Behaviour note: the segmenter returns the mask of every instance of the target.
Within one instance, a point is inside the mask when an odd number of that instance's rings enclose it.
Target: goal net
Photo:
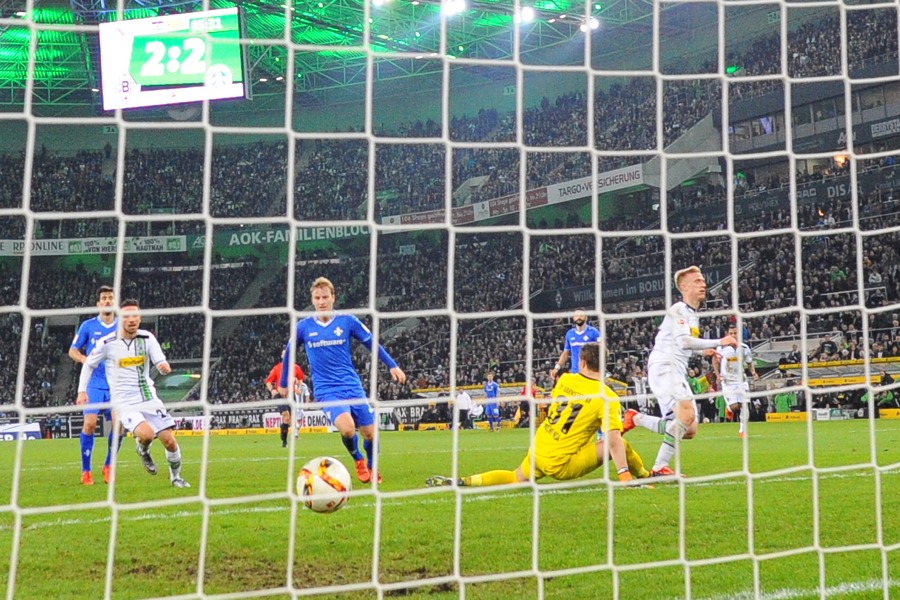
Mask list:
[[[0,0],[0,560],[0,586],[9,598],[617,598],[889,598],[897,595],[900,407],[900,227],[898,21],[895,3],[390,0],[267,0],[234,4],[223,0]],[[557,376],[577,365],[564,351],[586,341],[572,317],[580,308],[601,335],[605,376],[625,407],[651,417],[661,413],[648,381],[648,358],[667,308],[681,299],[672,282],[676,270],[700,266],[708,288],[695,337],[720,340],[735,326],[748,359],[746,406],[728,406],[717,357],[696,354],[684,375],[696,398],[697,436],[676,443],[675,476],[623,487],[608,461],[586,477],[476,487],[461,477],[537,466],[528,449],[548,415]],[[78,398],[79,324],[102,313],[100,286],[140,302],[142,326],[158,338],[173,372],[154,373],[157,393],[175,422],[187,488],[170,487],[163,447],[151,444],[161,474],[148,477],[127,435],[109,473],[101,472],[113,423],[84,413]],[[295,487],[298,468],[317,456],[334,456],[354,473],[354,463],[317,395],[306,349],[293,349],[296,323],[315,313],[309,289],[318,276],[334,282],[337,311],[357,316],[407,375],[403,384],[364,345],[353,342],[352,359],[374,412],[374,450],[360,437],[358,450],[384,480],[355,484],[347,507],[325,516],[306,509]],[[294,408],[283,432],[281,400],[265,381],[290,339],[290,356],[312,377],[313,400]],[[639,426],[624,436],[650,470],[664,437]],[[481,415],[489,374],[499,385],[497,423]],[[460,410],[463,390],[475,401],[468,414]],[[425,487],[437,475],[452,485]]]

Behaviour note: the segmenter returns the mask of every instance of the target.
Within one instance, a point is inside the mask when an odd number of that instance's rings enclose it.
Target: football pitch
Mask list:
[[[152,446],[161,474],[152,478],[141,469],[130,439],[125,441],[113,494],[102,482],[88,488],[79,485],[78,440],[25,442],[17,490],[22,523],[10,508],[17,444],[0,445],[0,565],[10,564],[17,547],[13,570],[0,569],[0,590],[7,590],[14,572],[14,598],[102,598],[108,585],[113,598],[198,597],[198,593],[243,598],[258,590],[268,590],[267,598],[291,598],[293,593],[333,599],[379,598],[374,582],[383,584],[382,597],[494,599],[669,599],[689,597],[700,599],[882,598],[883,565],[887,567],[890,596],[900,598],[900,420],[874,423],[874,448],[868,421],[752,424],[746,446],[733,425],[707,425],[683,449],[684,484],[610,490],[598,472],[580,482],[541,484],[536,495],[531,488],[424,488],[426,476],[451,473],[456,455],[460,474],[517,466],[528,447],[528,430],[460,431],[457,454],[452,433],[436,431],[381,434],[382,494],[376,500],[369,485],[357,484],[349,505],[332,515],[317,515],[294,503],[288,493],[298,468],[311,457],[330,455],[353,467],[336,435],[303,435],[291,449],[282,449],[277,435],[182,437],[183,475],[195,487],[180,491],[169,486],[161,445]],[[648,463],[652,463],[660,438],[638,428],[627,436]],[[102,449],[97,445],[94,475],[98,481]],[[313,594],[313,587],[342,586],[329,592]],[[871,461],[888,468],[876,476]],[[205,443],[209,462],[201,475]],[[206,515],[200,494],[210,503]]]

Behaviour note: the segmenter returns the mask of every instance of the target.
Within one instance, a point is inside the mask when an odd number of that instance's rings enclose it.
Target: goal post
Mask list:
[[[891,598],[898,581],[897,444],[900,313],[897,152],[900,147],[897,6],[888,3],[592,2],[341,0],[244,3],[236,13],[223,2],[26,2],[0,5],[0,10],[0,177],[0,559],[0,587],[8,598],[382,598],[402,595],[425,598]],[[626,407],[657,414],[647,365],[661,321],[679,298],[672,276],[690,264],[702,268],[708,291],[695,337],[720,339],[734,323],[753,356],[746,435],[739,437],[710,356],[695,356],[686,375],[697,402],[698,434],[678,442],[673,468],[687,476],[622,487],[609,460],[587,477],[482,487],[459,485],[459,477],[538,466],[532,441],[553,398],[529,395],[531,384],[549,393],[577,309],[601,332],[605,374]],[[292,334],[301,319],[315,315],[309,288],[320,275],[335,283],[338,310],[357,316],[406,373],[408,384],[396,383],[374,355],[355,342],[351,354],[376,418],[374,467],[385,481],[355,486],[347,506],[328,516],[306,510],[296,492],[297,469],[319,455],[354,465],[320,404],[307,404],[299,435],[279,440],[282,403],[263,384],[289,339],[291,356],[316,380]],[[67,355],[79,323],[96,315],[99,285],[141,302],[143,325],[157,334],[174,373],[155,376],[160,395],[177,422],[188,490],[145,475],[127,437],[106,487],[98,475],[110,424],[91,434],[75,398],[79,369]],[[499,381],[504,427],[463,429],[456,396],[464,389],[481,405],[488,372]],[[141,18],[150,30],[124,28],[119,86],[101,78],[100,28]],[[639,426],[625,437],[651,469],[664,438]],[[94,486],[80,485],[79,443],[93,454]],[[193,70],[200,51],[211,54],[200,81]],[[450,477],[450,486],[427,488],[426,478]],[[167,470],[162,447],[152,444],[159,469]],[[148,106],[104,111],[113,95],[120,106]]]

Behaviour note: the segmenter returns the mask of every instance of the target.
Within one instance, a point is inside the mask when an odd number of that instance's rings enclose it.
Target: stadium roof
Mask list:
[[[367,57],[364,46],[367,20],[376,81],[442,72],[444,55],[451,61],[462,59],[489,59],[512,62],[518,42],[520,60],[529,65],[568,64],[584,58],[584,33],[581,26],[596,16],[608,36],[613,27],[622,31],[651,30],[653,7],[649,0],[615,0],[584,5],[583,0],[538,0],[532,4],[535,19],[527,23],[517,16],[513,0],[467,0],[467,9],[443,19],[440,0],[372,0],[368,14],[363,0],[209,0],[210,9],[242,5],[249,39],[257,41],[248,46],[254,97],[264,103],[267,97],[283,98],[285,81],[293,82],[296,103],[317,103],[320,92],[361,84],[366,82]],[[34,43],[33,113],[46,115],[63,114],[75,107],[100,112],[98,55],[96,23],[118,19],[115,0],[34,0],[32,12],[26,12],[26,0],[0,0],[0,112],[21,111],[25,99],[30,50]],[[179,0],[123,0],[124,17],[128,19],[202,10],[202,2]],[[294,47],[294,69],[288,74],[288,49],[283,42],[286,26]],[[678,9],[664,26],[679,26]],[[441,46],[442,28],[447,31],[447,45]],[[514,40],[517,28],[521,39]]]

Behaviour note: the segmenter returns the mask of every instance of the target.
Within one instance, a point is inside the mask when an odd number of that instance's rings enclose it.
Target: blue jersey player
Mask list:
[[[577,309],[573,315],[573,323],[576,325],[566,333],[564,348],[556,364],[550,373],[551,377],[555,377],[560,369],[564,367],[567,359],[571,358],[569,372],[574,374],[578,373],[579,357],[581,347],[585,344],[600,341],[601,337],[599,330],[594,327],[587,324],[587,315],[583,309]]]
[[[79,394],[75,404],[86,405],[83,411],[84,419],[80,442],[82,469],[82,485],[93,485],[91,466],[97,417],[101,411],[107,420],[111,420],[110,401],[110,390],[106,377],[104,365],[101,363],[94,371],[86,391]],[[69,356],[75,361],[83,364],[99,339],[117,331],[117,321],[113,307],[115,300],[114,290],[108,286],[101,286],[97,291],[97,306],[100,310],[99,315],[83,322],[80,326],[68,352]],[[111,482],[111,468],[113,432],[111,428],[108,440],[108,450],[103,469],[104,483]],[[100,403],[108,403],[105,408],[91,407]],[[119,444],[123,441],[120,435]]]
[[[498,383],[494,381],[494,376],[492,372],[487,372],[487,380],[484,384],[483,389],[485,394],[484,407],[484,412],[485,416],[488,420],[490,430],[495,432],[495,422],[496,424],[496,431],[500,431],[500,418],[497,400],[499,393],[499,387]]]
[[[371,333],[356,316],[333,314],[335,296],[333,284],[325,277],[317,278],[311,288],[312,303],[317,315],[298,321],[296,329],[296,344],[305,346],[316,401],[327,404],[322,409],[341,434],[343,443],[355,461],[357,477],[365,484],[373,477],[375,449],[374,435],[375,425],[374,411],[368,403],[361,381],[352,363],[351,350],[351,339],[356,339],[368,348],[373,350],[373,339]],[[384,348],[378,345],[377,352],[380,360],[387,365],[393,378],[401,384],[405,382],[406,375]],[[289,343],[284,355],[282,372],[278,389],[283,397],[287,394],[290,358]],[[367,460],[363,459],[358,446],[357,426],[363,437]],[[382,478],[376,470],[375,477],[380,484]]]

